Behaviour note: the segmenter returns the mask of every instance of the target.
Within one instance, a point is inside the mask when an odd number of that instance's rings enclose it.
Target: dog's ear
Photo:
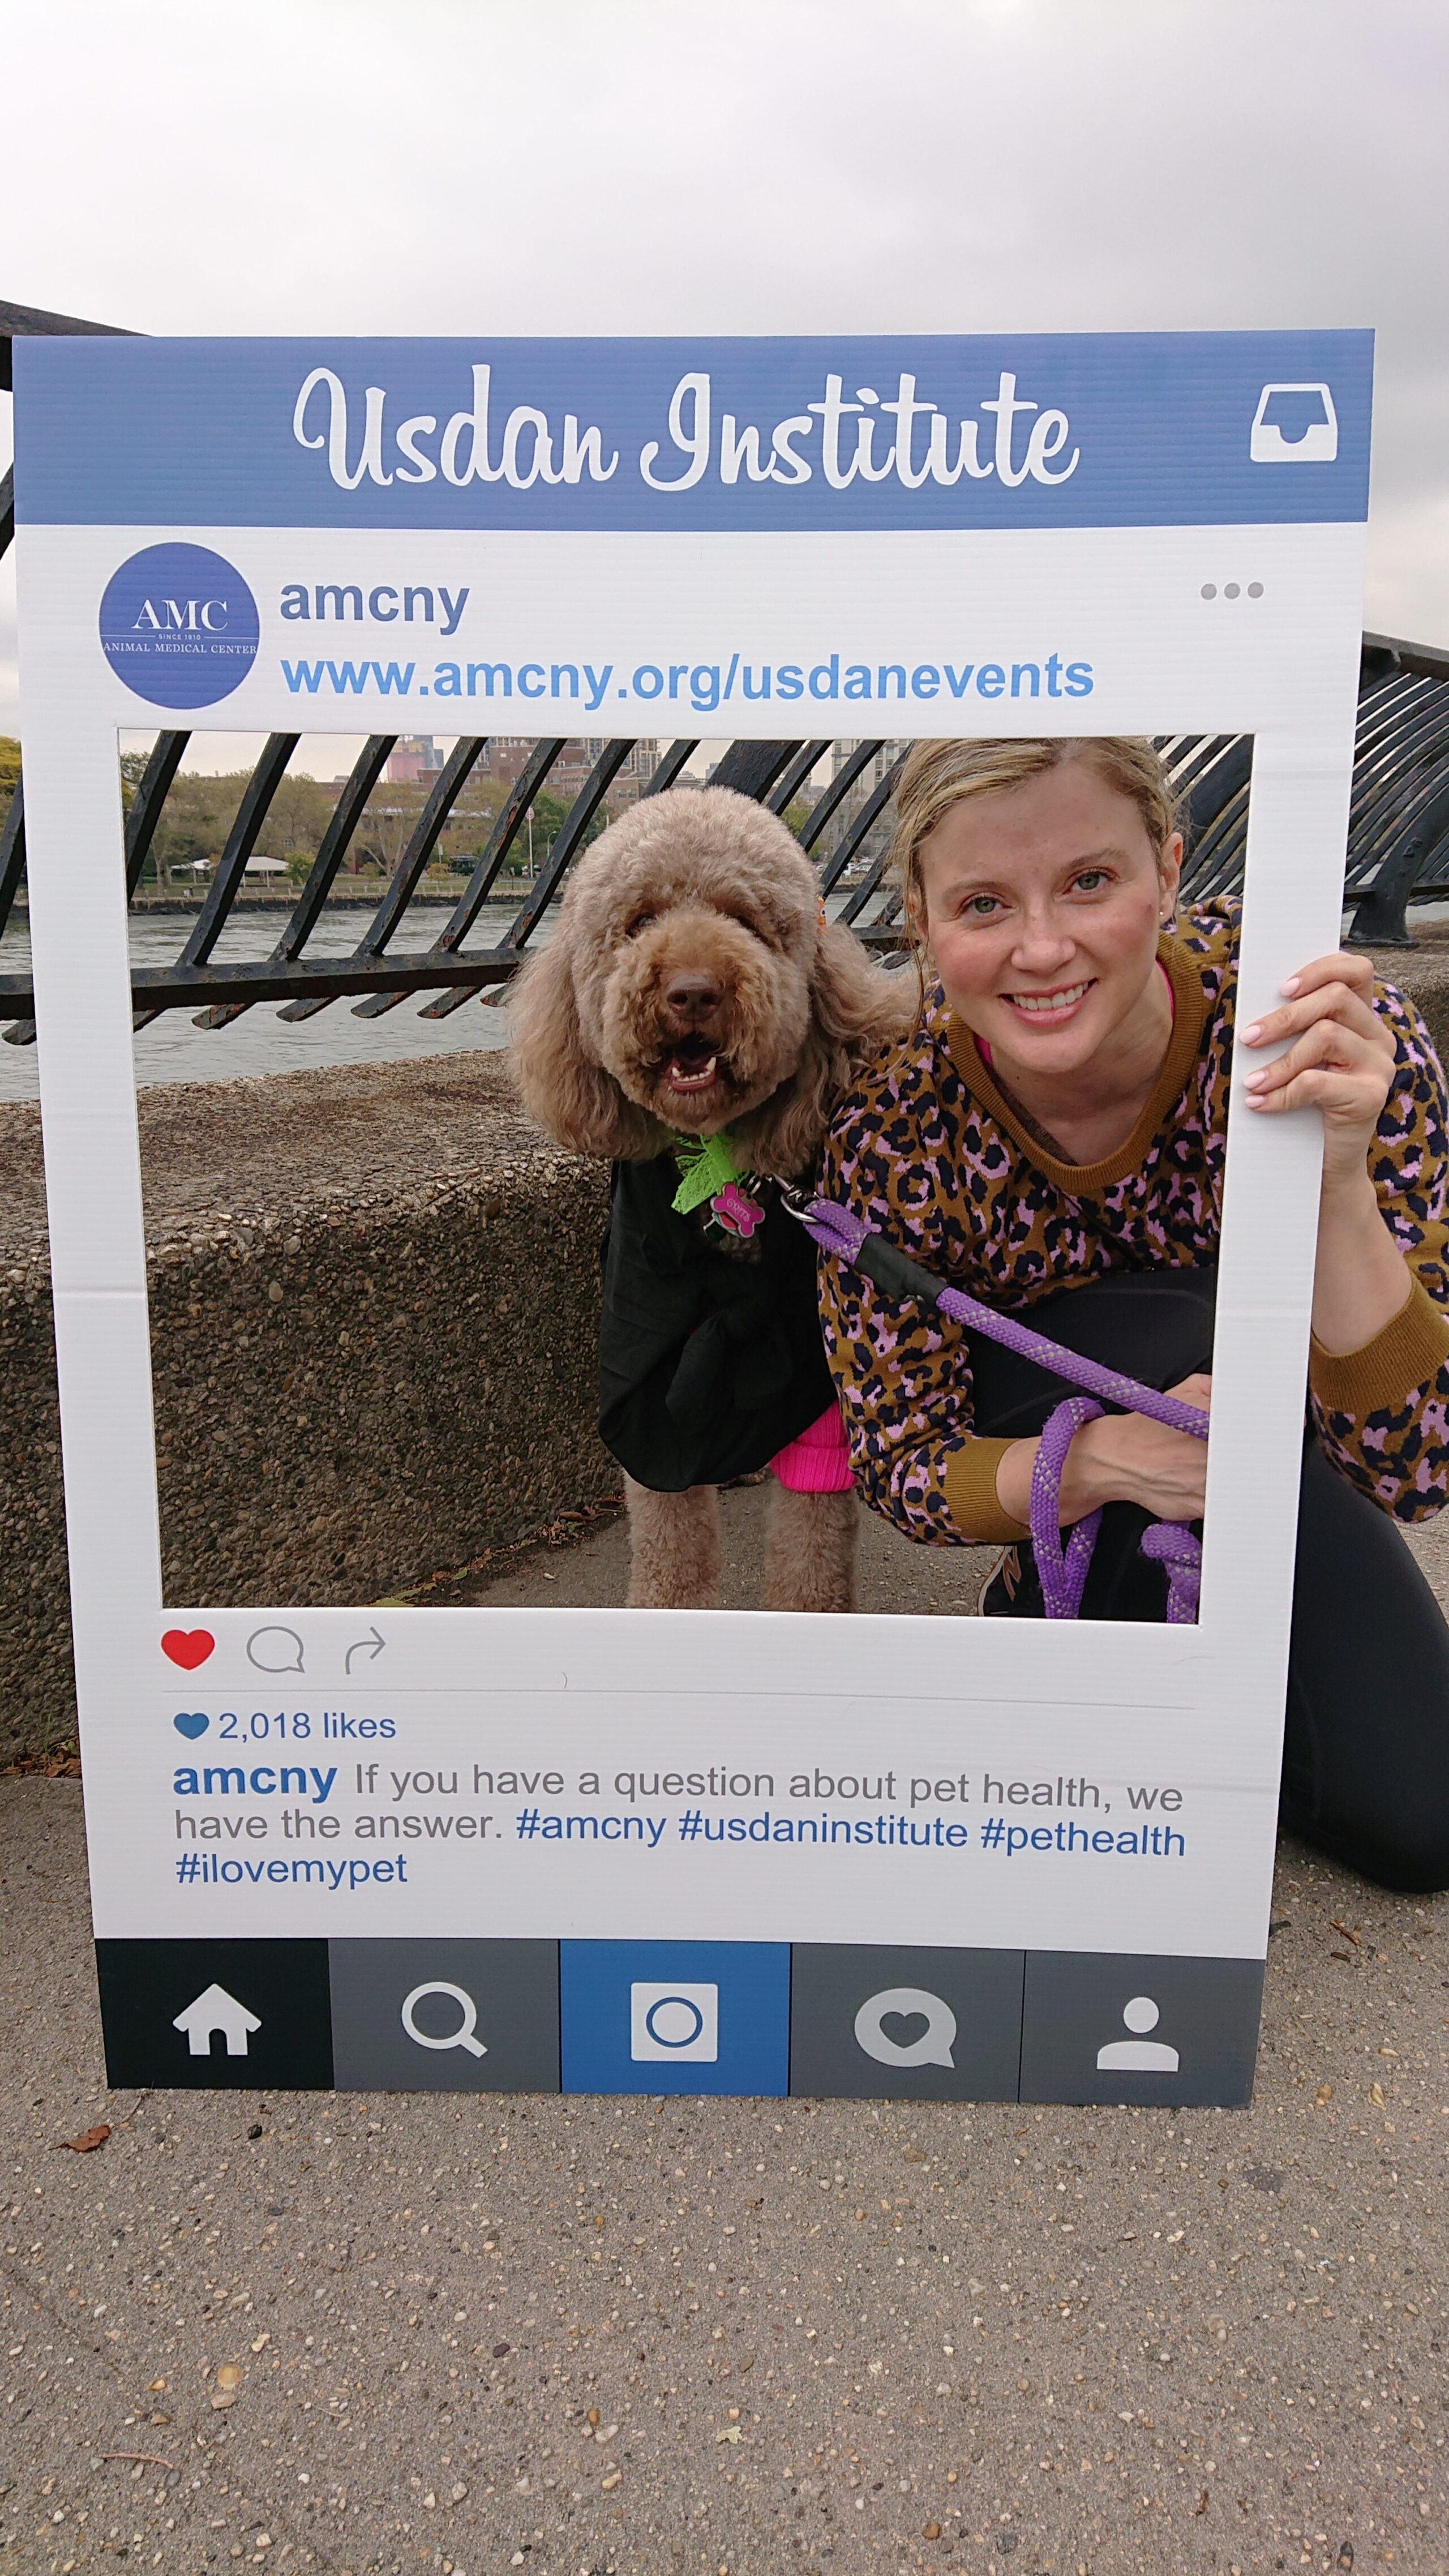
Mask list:
[[[811,1024],[794,1074],[756,1115],[743,1123],[754,1168],[788,1179],[803,1171],[822,1142],[837,1101],[859,1068],[889,1043],[905,1038],[913,1019],[912,1006],[901,979],[880,969],[849,930],[834,924],[821,932],[810,980]]]
[[[655,1143],[655,1127],[645,1112],[627,1099],[611,1075],[588,1056],[583,1043],[572,967],[573,927],[565,914],[547,945],[528,956],[509,994],[510,1045],[515,1076],[524,1107],[544,1131],[575,1152],[592,1157],[613,1159],[641,1155]]]

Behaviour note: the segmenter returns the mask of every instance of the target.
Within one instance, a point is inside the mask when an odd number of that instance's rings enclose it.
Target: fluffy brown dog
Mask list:
[[[661,1164],[678,1138],[729,1134],[736,1161],[751,1175],[789,1181],[807,1172],[837,1098],[859,1066],[909,1021],[900,981],[876,968],[848,930],[826,925],[813,870],[783,822],[732,789],[675,789],[643,800],[603,833],[575,866],[553,937],[522,969],[511,1002],[514,1058],[523,1101],[540,1126],[571,1149],[625,1166]],[[716,1487],[700,1482],[665,1491],[627,1474],[632,1606],[706,1607],[717,1599],[721,1550]],[[852,1608],[857,1512],[852,1493],[799,1493],[774,1485],[767,1543],[764,1606],[780,1609]],[[794,1222],[773,1192],[761,1193],[763,1243],[709,1232],[710,1260],[725,1252],[744,1264],[796,1251]],[[796,1349],[816,1335],[812,1266],[795,1262],[785,1303],[805,1302]],[[802,1426],[786,1420],[751,1464],[761,1464]],[[654,1176],[666,1192],[677,1180],[672,1158]],[[774,1290],[761,1326],[779,1330]],[[631,1287],[657,1258],[657,1237]],[[705,1205],[687,1224],[709,1226]]]

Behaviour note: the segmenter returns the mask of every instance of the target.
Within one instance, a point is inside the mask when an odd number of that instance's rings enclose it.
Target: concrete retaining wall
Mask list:
[[[593,1430],[598,1253],[607,1200],[605,1172],[557,1151],[515,1110],[501,1058],[483,1054],[140,1093],[165,1586],[169,1603],[362,1603],[412,1586],[621,1483]],[[50,1299],[36,1109],[0,1108],[0,1365],[0,1760],[65,1739],[74,1726]]]

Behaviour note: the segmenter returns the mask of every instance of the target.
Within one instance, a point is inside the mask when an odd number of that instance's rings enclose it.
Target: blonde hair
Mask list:
[[[1160,867],[1178,823],[1175,802],[1162,760],[1150,740],[1130,737],[1033,739],[1008,738],[923,740],[907,754],[895,794],[896,819],[889,866],[903,896],[909,935],[920,965],[926,910],[920,855],[924,844],[952,807],[968,798],[1004,791],[1073,761],[1089,765],[1106,786],[1135,804]]]

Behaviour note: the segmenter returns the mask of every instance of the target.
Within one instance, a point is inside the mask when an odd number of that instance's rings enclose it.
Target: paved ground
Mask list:
[[[960,1615],[973,1613],[983,1577],[997,1562],[996,1549],[942,1550],[917,1546],[876,1515],[860,1513],[859,1607],[867,1612]],[[495,1606],[544,1604],[559,1607],[612,1606],[624,1601],[627,1579],[627,1531],[621,1514],[608,1519],[579,1542],[526,1555],[493,1580],[463,1587],[453,1598]],[[721,1602],[728,1609],[758,1607],[768,1479],[722,1495],[723,1552]]]
[[[306,2569],[338,2575],[845,2576],[1118,2576],[1297,2568],[1434,2572],[1449,2567],[1443,2409],[1449,1903],[1388,1899],[1289,1846],[1281,1854],[1257,2099],[1247,2114],[827,2103],[106,2093],[88,1945],[79,1790],[66,1781],[0,1781],[0,2225],[0,2569]],[[490,1597],[618,1598],[622,1535],[609,1528],[504,1578]],[[946,1609],[971,1571],[870,1534],[865,1599]],[[729,1498],[733,1597],[745,1597],[758,1491]],[[59,2143],[104,2120],[112,2136],[85,2156]],[[1449,1567],[1449,1533],[1419,1545],[1434,1573]]]

